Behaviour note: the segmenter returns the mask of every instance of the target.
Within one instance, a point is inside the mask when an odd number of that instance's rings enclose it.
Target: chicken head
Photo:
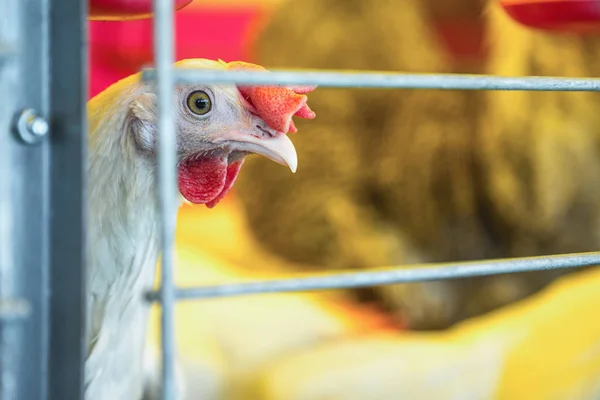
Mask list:
[[[186,201],[196,204],[204,204],[211,209],[228,193],[235,181],[246,156],[253,154],[261,155],[288,167],[295,173],[297,166],[297,155],[293,144],[286,134],[297,131],[291,117],[314,118],[316,114],[308,107],[306,93],[312,91],[314,87],[287,88],[283,87],[244,87],[233,85],[195,85],[176,85],[175,96],[176,125],[178,152],[178,184],[180,193]],[[131,103],[129,123],[130,131],[139,150],[149,156],[155,155],[156,147],[156,96],[154,92],[143,92]],[[266,70],[260,66],[243,62],[228,63],[203,59],[183,60],[176,64],[177,68],[246,69]]]

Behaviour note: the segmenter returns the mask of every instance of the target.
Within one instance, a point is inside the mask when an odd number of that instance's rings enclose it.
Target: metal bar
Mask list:
[[[13,205],[11,194],[11,176],[14,172],[12,165],[11,136],[9,132],[11,128],[11,120],[17,107],[16,100],[10,94],[18,92],[18,67],[14,60],[2,55],[0,59],[0,101],[3,105],[0,109],[0,296],[8,298],[19,296],[15,287],[15,276],[18,272],[14,267],[14,238],[12,234],[14,224],[12,211]],[[24,342],[19,342],[19,337],[22,333],[23,325],[9,324],[0,319],[0,399],[14,400],[18,395],[16,382],[19,364],[17,354]],[[7,0],[0,0],[0,37],[3,53],[8,45],[15,46],[18,36],[18,4]]]
[[[161,320],[161,358],[162,396],[163,400],[173,399],[175,394],[174,381],[174,305],[175,299],[173,279],[174,246],[177,210],[176,153],[176,141],[173,98],[174,88],[174,81],[173,66],[175,58],[174,41],[174,9],[172,0],[154,0],[154,48],[157,82],[156,86],[158,109],[158,180],[157,195],[160,203],[161,219],[161,286],[160,290],[162,303]]]
[[[49,156],[47,140],[36,146],[20,144],[13,149],[14,162],[19,161],[22,175],[13,182],[13,188],[21,187],[23,197],[15,200],[14,214],[18,223],[15,227],[15,235],[20,236],[24,243],[16,248],[15,258],[21,260],[15,265],[23,274],[21,284],[21,296],[31,304],[31,311],[22,340],[25,344],[24,354],[24,365],[28,370],[26,379],[21,379],[21,398],[45,398],[47,394],[47,375],[49,323],[48,289],[49,271],[49,243],[48,239],[49,225]],[[36,109],[43,117],[48,115],[48,35],[47,13],[49,4],[48,0],[36,0],[21,8],[20,13],[21,26],[20,31],[22,43],[19,47],[21,94],[20,107]],[[34,245],[37,251],[30,251]]]
[[[600,265],[600,252],[573,254],[466,262],[439,264],[422,264],[391,268],[382,268],[359,272],[350,272],[330,274],[315,274],[306,277],[217,285],[194,288],[179,288],[176,293],[177,298],[182,300],[246,295],[263,293],[286,292],[338,289],[380,285],[472,277],[513,273],[582,267]],[[160,293],[153,291],[148,294],[148,300],[153,301],[159,301]]]
[[[49,163],[47,143],[26,142],[17,133],[27,133],[13,125],[24,108],[33,109],[43,116],[47,115],[48,107],[47,11],[49,6],[47,0],[33,0],[25,2],[0,1],[0,41],[4,55],[1,68],[0,85],[2,108],[0,119],[2,131],[3,164],[0,169],[7,172],[0,184],[2,230],[0,240],[6,248],[0,249],[0,295],[4,300],[1,305],[3,313],[8,313],[13,321],[2,320],[2,350],[0,389],[0,399],[45,399],[47,394],[48,335],[49,331],[48,280],[49,256],[48,230],[49,226]],[[44,122],[43,118],[38,118],[37,128]],[[44,132],[36,129],[42,139]]]
[[[18,105],[12,93],[18,93],[18,66],[15,60],[5,56],[0,58],[0,101],[2,105],[0,109],[0,296],[7,298],[20,296],[16,288],[16,276],[19,271],[15,269],[14,258],[14,251],[15,239],[12,233],[15,222],[12,213],[14,205],[11,194],[11,176],[17,172],[12,164],[12,139],[9,133],[11,128],[11,120]],[[21,324],[9,324],[0,319],[0,399],[14,400],[19,395],[17,382],[19,369],[18,353],[25,344],[19,340],[24,328]],[[13,47],[18,39],[18,10],[19,4],[10,0],[0,0],[0,40],[3,44],[3,52],[9,43]]]
[[[224,71],[183,68],[175,70],[176,83],[189,84],[200,82],[210,84],[227,84],[231,83],[240,84],[274,86],[305,85],[317,85],[322,87],[422,89],[467,90],[572,91],[600,91],[600,78],[572,78],[550,77],[507,77],[484,75],[452,74],[419,74],[376,72],[322,71],[323,72],[307,71],[288,72],[280,71],[261,72],[257,71]],[[156,79],[156,71],[146,68],[143,72],[143,80],[152,81]]]
[[[86,231],[85,221],[87,134],[86,112],[87,90],[87,0],[49,0],[49,70],[51,78],[49,94],[50,102],[50,124],[51,128],[50,153],[51,214],[50,225],[50,314],[51,318],[48,398],[52,400],[83,399],[84,383],[84,364],[87,348],[85,332],[86,310]]]

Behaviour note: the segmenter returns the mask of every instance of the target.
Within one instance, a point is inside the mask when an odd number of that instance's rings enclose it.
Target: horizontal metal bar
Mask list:
[[[186,69],[175,69],[175,76],[177,83],[184,84],[202,83],[213,84],[233,83],[238,84],[272,86],[307,85],[317,85],[323,87],[425,89],[468,90],[505,90],[546,91],[600,91],[600,78],[521,77],[507,77],[484,75],[450,74],[419,74],[376,72],[324,71],[298,71],[294,72],[278,71],[263,72],[259,71],[225,71],[202,69]],[[145,69],[142,73],[143,79],[149,81],[156,81],[156,71],[152,69]]]
[[[31,307],[27,301],[23,299],[0,299],[0,319],[4,321],[6,320],[21,319],[26,317],[30,315]]]
[[[372,269],[367,271],[338,273],[316,274],[307,277],[278,279],[264,281],[237,283],[191,288],[179,288],[176,292],[176,297],[181,300],[233,296],[264,293],[306,291],[349,288],[450,279],[524,272],[560,269],[573,268],[600,265],[600,252],[507,259],[439,264],[421,264],[402,267]],[[161,299],[158,291],[152,291],[147,294],[147,300],[152,301],[157,301]]]

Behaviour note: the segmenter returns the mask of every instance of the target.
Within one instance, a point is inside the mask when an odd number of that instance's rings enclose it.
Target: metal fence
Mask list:
[[[0,0],[0,121],[0,360],[0,399],[83,399],[85,256],[84,251],[85,229],[84,217],[86,137],[85,104],[87,96],[86,0]],[[174,110],[170,99],[174,84],[190,82],[285,85],[298,84],[315,84],[325,87],[497,90],[600,91],[600,79],[518,78],[484,76],[322,72],[236,72],[173,70],[174,52],[172,0],[155,0],[155,69],[144,71],[143,78],[156,83],[159,106],[159,179],[158,192],[162,214],[162,284],[159,291],[148,293],[145,300],[161,302],[162,310],[162,359],[163,399],[174,399],[174,338],[173,311],[176,300],[253,294],[356,287],[596,265],[600,264],[600,253],[592,253],[434,265],[407,266],[396,269],[382,269],[323,276],[178,289],[173,286],[174,231],[176,218],[176,190]]]

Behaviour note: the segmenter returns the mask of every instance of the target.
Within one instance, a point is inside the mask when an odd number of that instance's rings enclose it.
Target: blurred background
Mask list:
[[[296,122],[300,132],[292,137],[300,158],[296,175],[258,157],[248,160],[231,194],[214,209],[184,206],[179,216],[176,283],[186,286],[373,267],[594,251],[600,247],[600,127],[597,94],[582,93],[349,90],[320,88],[308,97],[317,119]],[[272,295],[184,303],[177,306],[177,336],[182,369],[190,399],[514,399],[588,399],[600,397],[600,323],[595,312],[600,303],[600,273],[593,268],[582,272],[550,271],[333,292]],[[497,75],[599,76],[600,41],[586,24],[574,24],[569,15],[594,22],[591,11],[599,2],[591,0],[505,1],[503,9],[496,0],[262,0],[196,0],[176,13],[176,59],[201,58],[251,61],[269,68],[355,69],[439,73],[487,73]],[[152,62],[152,20],[90,22],[90,97]],[[506,13],[527,13],[529,25],[518,23]],[[549,18],[558,21],[550,31],[535,28]],[[158,340],[154,329],[148,340]]]

